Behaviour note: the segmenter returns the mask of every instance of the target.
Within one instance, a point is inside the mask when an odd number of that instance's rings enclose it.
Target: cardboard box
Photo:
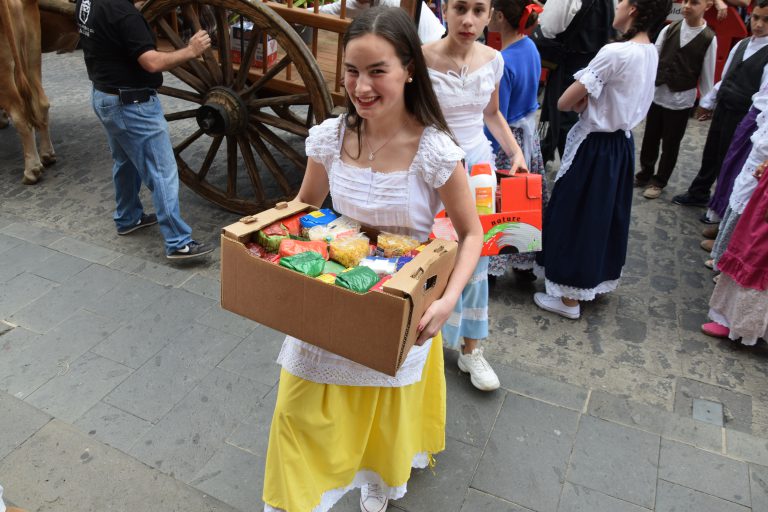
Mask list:
[[[479,216],[484,232],[484,242],[481,256],[529,252],[541,250],[542,208],[542,175],[528,173],[520,173],[513,176],[501,178],[498,189],[500,195],[498,213]],[[443,210],[436,217],[431,236],[437,238],[457,241],[458,237],[449,218]]]
[[[303,211],[315,211],[314,207],[296,201],[278,204],[275,208],[244,219],[223,229],[221,237],[221,303],[223,308],[394,377],[418,336],[417,327],[423,313],[434,300],[441,297],[453,268],[457,249],[455,241],[433,240],[425,249],[384,284],[383,290],[359,294],[318,280],[250,255],[244,245],[253,238],[258,230],[281,219]]]
[[[240,64],[242,57],[242,53],[246,51],[249,41],[254,37],[258,38],[251,65],[251,67],[263,67],[265,57],[268,68],[276,63],[278,46],[277,41],[273,38],[269,36],[266,37],[266,54],[265,56],[264,36],[260,30],[254,30],[252,21],[243,21],[242,24],[238,21],[231,25],[231,47],[230,52],[233,63]]]

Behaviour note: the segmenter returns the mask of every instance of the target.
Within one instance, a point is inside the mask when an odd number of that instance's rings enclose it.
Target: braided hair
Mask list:
[[[658,29],[670,11],[672,2],[671,0],[627,0],[631,6],[636,7],[636,13],[633,19],[632,25],[627,32],[622,35],[622,41],[628,41],[635,37],[638,33],[643,32],[651,33]]]
[[[534,4],[534,0],[492,0],[492,6],[495,11],[501,12],[505,19],[510,26],[517,29],[523,29],[527,30],[535,26],[538,20],[538,13],[534,11],[529,14],[524,27],[519,27],[526,6],[530,4]]]

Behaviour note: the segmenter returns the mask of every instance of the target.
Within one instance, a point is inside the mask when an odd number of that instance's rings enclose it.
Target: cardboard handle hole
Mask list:
[[[437,282],[437,275],[436,275],[429,277],[426,281],[424,285],[424,291],[427,292],[431,289],[434,288]]]

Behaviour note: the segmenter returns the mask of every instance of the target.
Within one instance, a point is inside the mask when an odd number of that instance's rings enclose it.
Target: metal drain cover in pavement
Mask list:
[[[716,425],[722,427],[724,424],[723,405],[719,403],[702,399],[693,399],[693,418],[696,420]]]

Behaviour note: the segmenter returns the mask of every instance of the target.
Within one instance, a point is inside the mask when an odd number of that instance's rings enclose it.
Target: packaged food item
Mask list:
[[[331,285],[335,284],[336,276],[336,274],[332,273],[325,273],[315,278],[317,279]]]
[[[335,220],[338,216],[330,209],[321,209],[304,215],[300,217],[301,234],[304,238],[308,238],[308,232],[310,228],[317,226],[323,226],[328,224]]]
[[[246,248],[251,255],[261,258],[265,257],[267,253],[265,249],[260,245],[254,242],[249,242],[245,244]]]
[[[281,219],[280,223],[285,227],[289,235],[296,236],[300,236],[300,219],[306,214],[300,213],[287,218]]]
[[[335,282],[336,285],[358,293],[366,293],[380,280],[379,276],[372,270],[367,267],[362,266],[349,269],[338,275]]]
[[[358,234],[353,236],[335,239],[330,244],[330,258],[340,263],[348,268],[357,266],[361,260],[370,254],[369,240],[364,234]]]
[[[324,259],[328,259],[328,253],[327,244],[323,241],[301,241],[288,238],[282,240],[280,243],[278,253],[284,257],[310,251],[314,251],[322,255]]]
[[[277,253],[281,240],[288,238],[288,230],[278,223],[275,223],[257,232],[257,243],[264,247],[268,253]]]
[[[311,240],[323,240],[329,242],[335,239],[353,235],[360,232],[360,224],[344,215],[325,225],[320,225],[312,227],[307,230],[307,237]]]
[[[398,258],[397,257],[396,271],[399,271],[403,266],[414,258],[414,256],[403,256]]]
[[[313,251],[309,251],[290,256],[280,258],[280,265],[290,269],[312,277],[316,277],[322,274],[325,262],[325,260],[321,254]]]
[[[346,270],[345,266],[332,260],[328,260],[325,264],[323,272],[325,274],[338,274]]]
[[[412,237],[404,235],[383,232],[378,235],[377,242],[377,249],[385,257],[389,258],[403,256],[407,254],[414,249],[421,245],[420,241]]]
[[[383,285],[394,276],[390,275],[385,275],[380,279],[378,283],[377,283],[372,287],[370,291],[379,291],[383,292]]]
[[[397,268],[397,258],[387,258],[372,256],[368,256],[359,262],[359,266],[364,266],[370,268],[379,275],[384,275],[393,274]]]
[[[275,253],[268,253],[262,258],[271,263],[278,264],[279,264],[281,258],[279,254]]]

